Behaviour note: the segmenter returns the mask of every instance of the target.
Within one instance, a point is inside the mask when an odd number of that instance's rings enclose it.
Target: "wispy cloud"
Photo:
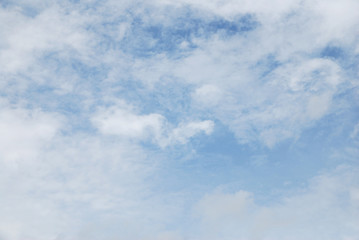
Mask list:
[[[356,176],[357,170],[348,168],[348,166],[342,166],[330,173],[324,173],[316,177],[309,182],[309,185],[298,192],[293,192],[291,196],[287,196],[278,203],[267,205],[261,205],[256,203],[251,193],[246,191],[239,191],[235,193],[225,193],[218,191],[207,195],[202,199],[198,203],[195,210],[197,215],[200,219],[201,231],[201,238],[208,239],[306,239],[314,238],[319,239],[355,239],[358,229],[358,222],[357,218],[358,212],[358,184]]]
[[[175,239],[354,239],[358,234],[357,138],[358,134],[358,43],[359,3],[355,0],[282,1],[246,1],[158,0],[150,2],[138,1],[31,1],[1,1],[0,6],[0,210],[0,239]],[[269,195],[264,203],[260,200],[262,195]]]

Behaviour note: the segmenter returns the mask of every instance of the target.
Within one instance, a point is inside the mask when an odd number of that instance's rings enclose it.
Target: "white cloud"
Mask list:
[[[357,217],[359,213],[357,198],[357,190],[359,186],[356,179],[357,169],[351,169],[347,167],[340,167],[333,172],[320,175],[312,179],[308,187],[290,196],[286,196],[281,202],[264,206],[256,203],[253,199],[252,194],[248,192],[242,191],[232,194],[220,192],[216,192],[205,196],[198,204],[196,208],[196,212],[201,220],[201,233],[198,239],[294,239],[298,239],[302,240],[309,239],[357,239],[359,231],[359,221]]]
[[[151,58],[149,62],[142,61],[136,65],[137,78],[146,83],[151,79],[151,83],[168,79],[180,79],[194,88],[192,96],[195,111],[201,111],[205,114],[211,113],[213,117],[225,124],[234,132],[239,142],[244,143],[259,141],[270,147],[286,139],[299,137],[302,131],[331,112],[336,103],[331,100],[338,92],[340,84],[348,80],[344,76],[340,65],[333,59],[321,58],[313,56],[313,52],[318,53],[329,44],[336,44],[341,47],[350,46],[354,41],[350,32],[344,35],[339,28],[333,33],[323,34],[328,31],[324,26],[328,16],[323,17],[321,12],[314,10],[316,6],[325,3],[320,1],[313,4],[307,2],[287,2],[281,11],[277,12],[263,3],[248,3],[254,14],[268,14],[265,20],[260,18],[260,24],[254,31],[224,39],[219,34],[207,39],[198,37],[194,40],[199,47],[183,58],[173,60],[163,56]],[[224,3],[232,6],[232,10],[238,13],[246,11],[229,1]],[[349,14],[348,21],[344,24],[355,26],[354,14]],[[192,4],[198,7],[206,8],[204,2],[199,1]],[[342,9],[349,8],[355,2],[349,1]],[[219,2],[213,1],[208,6],[219,4]],[[337,39],[338,34],[346,39]]]
[[[195,73],[185,72],[181,76],[189,81],[197,83],[198,87],[191,96],[198,109],[204,110],[214,113],[214,117],[226,124],[234,131],[239,141],[244,143],[258,140],[270,147],[287,138],[298,136],[304,128],[326,115],[331,109],[332,99],[336,92],[341,81],[340,67],[332,61],[325,59],[302,59],[289,62],[278,67],[265,78],[258,79],[246,70],[238,70],[227,77],[219,72],[210,72],[205,75],[199,75],[198,80]],[[206,63],[206,68],[211,69],[221,68],[221,63]],[[195,69],[201,69],[201,65],[194,68],[187,66],[185,61],[184,68],[191,72]],[[211,85],[201,83],[212,81]],[[238,65],[233,62],[233,69]],[[229,59],[226,68],[231,64]],[[222,72],[231,72],[229,69]],[[210,80],[209,76],[215,77]],[[191,61],[189,65],[193,65]]]
[[[205,107],[216,107],[221,102],[224,96],[223,97],[224,94],[218,86],[212,85],[204,85],[196,89],[192,96],[195,102]]]
[[[286,1],[280,0],[275,0],[271,6],[264,0],[255,1],[245,0],[236,1],[232,0],[217,0],[211,1],[195,0],[191,1],[187,0],[183,0],[174,2],[166,0],[158,0],[158,2],[166,4],[172,4],[176,5],[185,4],[190,5],[193,7],[206,10],[214,13],[223,17],[230,19],[240,14],[255,13],[255,14],[264,15],[264,14],[274,16],[284,13],[296,6],[299,5],[299,1],[295,0]]]
[[[124,140],[149,141],[157,144],[161,147],[165,147],[174,144],[185,144],[188,140],[203,131],[207,135],[211,134],[214,126],[214,122],[209,120],[201,121],[193,121],[185,123],[183,122],[176,127],[172,127],[165,117],[159,114],[152,113],[144,115],[136,114],[134,109],[132,107],[125,104],[121,104],[118,106],[114,106],[98,110],[92,118],[93,123],[103,134],[117,136]]]
[[[182,143],[183,144],[187,142],[190,138],[199,133],[203,131],[206,135],[208,135],[212,133],[214,125],[213,121],[207,120],[206,121],[194,122],[190,122],[186,124],[181,124],[177,127],[172,130],[169,137],[170,141]]]
[[[116,237],[123,239],[187,239],[190,235],[202,239],[270,239],[355,239],[358,234],[358,186],[349,170],[319,176],[301,193],[295,194],[274,205],[266,206],[256,203],[254,194],[246,191],[229,194],[218,192],[206,195],[198,204],[197,213],[202,219],[199,236],[193,228],[184,233],[174,229],[186,219],[172,220],[186,212],[178,202],[187,201],[179,194],[169,197],[155,186],[156,168],[169,158],[163,148],[177,144],[185,144],[200,134],[211,135],[216,119],[232,129],[240,143],[261,142],[270,147],[285,139],[296,137],[304,130],[332,111],[339,85],[347,80],[339,63],[335,58],[319,58],[320,53],[329,43],[344,49],[357,48],[358,2],[354,0],[334,1],[271,1],[217,1],[156,1],[149,3],[125,1],[62,1],[47,3],[37,0],[10,2],[0,6],[0,78],[1,96],[16,104],[1,103],[0,114],[0,238],[13,240],[32,239],[110,239]],[[139,51],[124,48],[121,41],[143,40],[153,47],[158,41],[148,29],[153,26],[182,30],[177,11],[187,18],[187,12],[195,20],[201,19],[197,29],[188,29],[188,37],[180,43],[174,43],[173,52],[155,48],[148,50],[149,56],[137,56]],[[221,31],[202,35],[202,26],[212,21],[223,20],[236,21],[245,14],[250,14],[258,24],[255,29],[228,36]],[[99,132],[75,129],[73,133],[60,134],[61,130],[74,128],[83,121],[90,120]],[[146,150],[141,143],[149,140],[162,148],[158,153]],[[176,84],[183,88],[182,101],[172,100],[172,91]],[[130,103],[102,106],[109,99],[118,99],[119,95]],[[253,161],[253,165],[269,164],[260,156]],[[134,107],[142,104],[146,100],[154,101],[139,110]],[[143,29],[138,33],[132,27],[139,23]],[[48,54],[55,54],[49,63],[44,57]],[[172,111],[175,104],[183,106],[179,111]],[[352,133],[353,138],[357,137],[357,126]],[[162,90],[168,95],[159,96]],[[56,112],[66,113],[66,117]]]
[[[271,147],[278,142],[291,137],[297,137],[303,129],[330,112],[332,104],[331,100],[341,79],[339,66],[332,60],[311,57],[312,52],[317,52],[329,44],[336,44],[341,47],[350,46],[355,42],[353,30],[357,23],[356,1],[347,0],[339,4],[334,1],[277,1],[270,6],[264,1],[255,2],[249,1],[181,1],[177,2],[159,1],[133,9],[128,1],[122,5],[110,1],[100,6],[97,12],[91,10],[93,18],[81,13],[85,10],[81,6],[68,3],[43,6],[35,17],[25,16],[15,8],[2,9],[4,19],[14,19],[15,27],[8,28],[8,22],[1,26],[3,34],[1,55],[3,70],[7,74],[36,65],[37,58],[48,51],[57,51],[64,55],[74,55],[86,64],[97,66],[101,61],[110,71],[106,79],[116,82],[123,78],[142,81],[146,86],[146,91],[153,92],[156,83],[176,80],[195,88],[192,95],[197,110],[213,113],[215,118],[227,125],[234,132],[241,143],[260,141]],[[137,14],[143,13],[143,25],[160,24],[170,26],[176,19],[168,14],[168,6],[191,6],[198,10],[197,14],[205,19],[211,18],[212,14],[232,20],[239,14],[250,13],[260,23],[254,30],[225,38],[219,33],[210,37],[192,36],[190,40],[199,47],[195,50],[191,50],[179,58],[170,58],[164,53],[148,58],[137,58],[110,47],[131,34],[131,19],[126,18],[120,21],[113,15],[114,11],[123,12],[130,8]],[[73,72],[61,77],[62,81],[53,81],[61,94],[78,90],[75,83],[78,78]],[[145,123],[153,130],[137,130],[138,138],[145,138],[146,132],[157,131],[161,121],[158,115],[143,115],[140,122]],[[44,82],[52,79],[51,70],[37,70],[28,72]],[[102,22],[118,21],[116,27],[105,29]],[[112,94],[111,89],[103,87],[103,95]],[[82,90],[85,96],[93,96],[86,88]],[[95,49],[100,47],[106,50],[100,53]],[[272,56],[274,63],[268,62],[268,56]],[[91,25],[94,31],[84,31]],[[162,14],[155,17],[151,11]],[[106,30],[107,37],[100,36]],[[342,19],[332,24],[333,19]],[[195,115],[192,111],[184,114]],[[23,80],[20,84],[25,84],[28,80]],[[315,72],[321,72],[316,77]],[[263,131],[269,125],[269,130]]]
[[[46,146],[48,141],[50,141],[58,132],[63,123],[60,116],[57,114],[46,113],[40,110],[29,110],[18,107],[11,108],[0,106],[0,157],[1,161],[12,162],[16,165],[18,161],[27,161],[35,158],[40,150]]]
[[[250,193],[245,191],[240,191],[233,194],[225,194],[220,192],[216,192],[212,194],[207,195],[198,203],[198,207],[196,210],[199,214],[204,216],[203,221],[211,225],[211,229],[217,225],[218,225],[220,219],[225,221],[221,223],[222,227],[226,225],[226,221],[233,221],[242,220],[241,217],[246,215],[248,210],[253,203],[253,201]]]
[[[111,107],[111,108],[97,112],[92,121],[98,128],[101,132],[105,134],[116,135],[125,138],[140,140],[145,140],[149,138],[153,137],[157,140],[161,135],[163,130],[162,129],[164,122],[164,117],[158,114],[138,115],[135,114],[126,109]]]
[[[58,51],[62,54],[67,54],[70,52],[74,55],[89,49],[87,48],[88,42],[87,34],[81,28],[83,19],[79,13],[73,12],[66,14],[59,6],[56,5],[43,9],[35,17],[31,17],[23,15],[18,8],[0,8],[1,14],[3,20],[0,29],[3,37],[0,44],[0,62],[3,67],[1,71],[7,73],[16,73],[19,71],[26,70],[30,67],[47,52]]]
[[[86,134],[66,136],[59,135],[51,139],[46,138],[46,148],[39,148],[34,159],[27,155],[22,156],[22,162],[13,167],[11,162],[0,162],[0,209],[2,213],[0,217],[0,235],[6,239],[55,239],[63,235],[63,239],[109,239],[105,236],[120,236],[126,239],[137,239],[148,234],[155,235],[164,224],[167,212],[160,212],[161,207],[152,192],[152,176],[160,159],[156,158],[137,145],[124,141],[105,138],[92,137]],[[14,149],[7,149],[11,154],[22,150],[22,145]],[[34,127],[29,123],[28,128]],[[23,144],[23,140],[17,142]]]

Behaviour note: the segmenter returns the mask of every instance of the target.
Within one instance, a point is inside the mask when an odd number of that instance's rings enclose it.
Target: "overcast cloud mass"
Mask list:
[[[359,0],[207,0],[155,0],[149,1],[129,0],[0,0],[0,240],[314,240],[359,240]]]

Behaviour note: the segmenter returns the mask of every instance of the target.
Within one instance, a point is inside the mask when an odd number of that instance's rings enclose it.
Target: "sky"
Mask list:
[[[150,1],[136,0],[0,0],[0,240],[310,240],[359,240],[359,2],[355,0],[255,0],[154,0]]]

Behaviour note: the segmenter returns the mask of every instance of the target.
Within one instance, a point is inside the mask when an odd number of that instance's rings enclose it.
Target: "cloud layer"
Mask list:
[[[359,4],[356,0],[276,1],[188,0],[125,1],[1,1],[0,7],[0,161],[0,239],[12,240],[43,239],[69,240],[74,239],[146,239],[150,240],[219,239],[329,239],[356,240],[359,234],[358,175],[358,62],[359,47],[357,30],[359,23]]]

